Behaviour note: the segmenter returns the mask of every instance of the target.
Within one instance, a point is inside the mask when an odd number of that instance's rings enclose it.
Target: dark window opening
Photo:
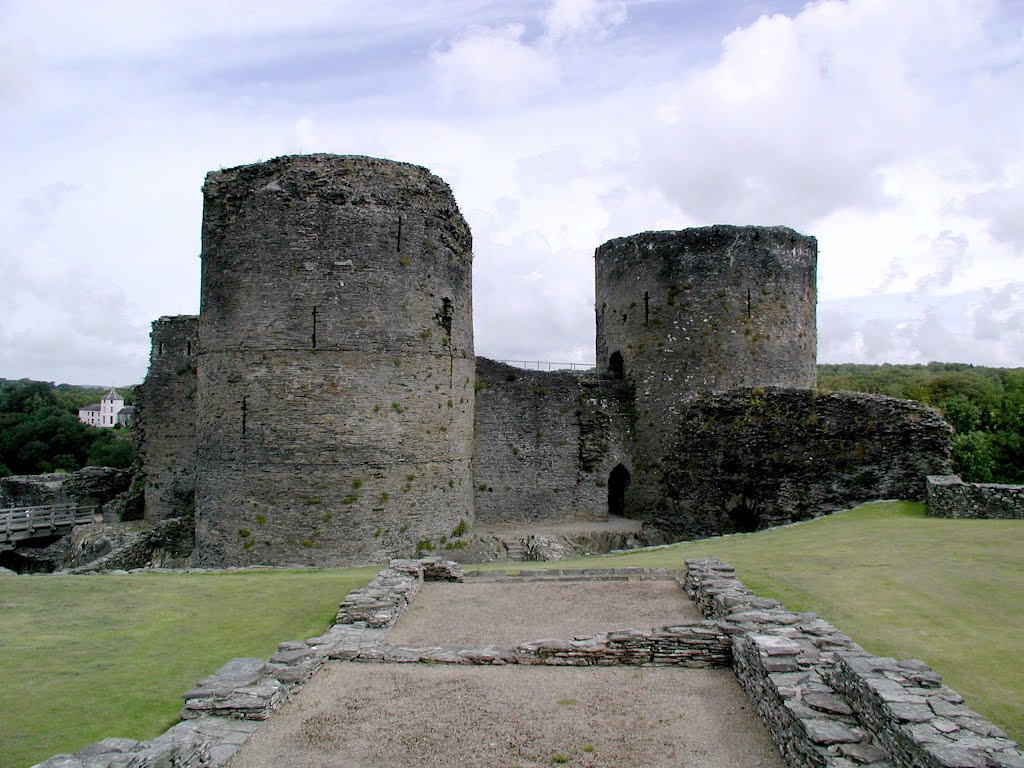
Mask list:
[[[186,349],[187,355],[191,355],[192,354],[192,350],[191,341],[187,341],[186,344]]]
[[[401,253],[402,229],[402,216],[399,216],[398,219],[397,244],[397,252]]]
[[[756,501],[741,495],[735,495],[726,502],[726,511],[736,531],[745,533],[757,531],[760,521],[760,513]]]
[[[624,361],[622,355],[616,351],[609,357],[608,370],[613,379],[624,380]]]
[[[164,342],[160,341],[162,342],[158,342],[158,354],[161,355],[164,353]]]
[[[318,311],[315,305],[312,310],[312,324],[311,347],[316,350],[317,344],[317,329]]]
[[[627,469],[623,465],[619,464],[611,471],[608,481],[608,511],[609,515],[621,517],[625,517],[625,497],[626,491],[630,484],[630,475]]]
[[[247,396],[243,396],[241,400],[241,433],[244,437],[246,433],[247,427]]]
[[[649,322],[649,305],[650,299],[649,292],[645,292],[644,297],[644,308],[645,318],[644,322],[646,326]]]

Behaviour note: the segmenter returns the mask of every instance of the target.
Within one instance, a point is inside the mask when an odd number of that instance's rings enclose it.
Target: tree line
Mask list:
[[[846,364],[818,366],[818,386],[825,391],[857,391],[915,400],[937,408],[954,429],[952,458],[954,471],[968,482],[1024,483],[1024,369],[989,368],[964,364],[932,362],[926,365],[870,365]]]
[[[107,389],[43,382],[26,379],[14,380],[0,379],[0,476],[31,474],[59,471],[73,471],[89,465],[125,468],[131,466],[135,456],[129,429],[106,429],[88,426],[78,420],[77,413],[79,408],[99,401]],[[134,386],[117,389],[129,404]]]

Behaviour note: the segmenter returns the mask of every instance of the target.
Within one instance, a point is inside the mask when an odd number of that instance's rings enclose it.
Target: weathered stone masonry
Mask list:
[[[631,464],[625,449],[630,425],[626,414],[625,390],[620,382],[572,373],[527,371],[478,357],[476,368],[477,383],[474,470],[476,520],[481,523],[534,522],[560,522],[583,519],[604,519],[608,514],[609,477],[616,466]]]
[[[815,516],[873,499],[920,499],[924,492],[923,476],[948,467],[950,428],[935,411],[916,402],[860,393],[823,393],[807,389],[742,389],[695,398],[677,411],[677,431],[663,462],[664,492],[654,506],[653,523],[661,530],[686,538],[708,536],[727,531],[750,531]]]
[[[733,668],[790,768],[1024,768],[1024,754],[998,727],[964,705],[964,699],[922,661],[874,657],[817,614],[789,612],[775,600],[755,596],[736,578],[732,567],[717,560],[687,561],[686,589],[705,616],[715,621],[732,639]]]
[[[931,475],[926,478],[927,484],[927,508],[929,516],[953,518],[977,518],[1024,519],[1024,486],[986,483],[965,483],[957,475]]]
[[[595,252],[597,353],[598,369],[608,375],[621,376],[633,391],[635,412],[634,475],[626,502],[629,516],[644,517],[662,495],[661,463],[676,432],[680,410],[695,394],[740,388],[774,386],[813,389],[816,383],[816,240],[784,227],[712,226],[673,232],[649,232],[608,241]]]
[[[199,563],[284,562],[310,561],[329,565],[377,561],[414,548],[417,541],[451,533],[461,522],[473,523],[471,470],[474,398],[470,232],[445,182],[420,167],[370,158],[316,155],[288,158],[211,173],[204,188],[203,261],[197,403],[197,559]]]
[[[144,473],[148,480],[145,486],[145,517],[156,521],[192,515],[195,503],[196,419],[196,359],[199,351],[198,316],[161,317],[153,323],[151,335],[151,353],[149,369],[143,385],[139,390],[139,416],[136,427],[137,440],[145,449],[141,452]]]
[[[474,524],[560,522],[626,515],[675,538],[718,534],[787,522],[877,497],[923,498],[923,475],[948,472],[949,431],[932,411],[891,399],[815,394],[816,241],[784,227],[706,227],[676,232],[650,232],[607,242],[595,252],[598,371],[587,375],[523,371],[473,356],[471,235],[445,182],[417,166],[363,157],[313,155],[292,157],[210,173],[204,191],[202,302],[199,317],[162,318],[153,326],[154,349],[141,412],[147,517],[160,520],[196,511],[196,564],[218,565],[253,563],[337,565],[376,562],[443,542]]]

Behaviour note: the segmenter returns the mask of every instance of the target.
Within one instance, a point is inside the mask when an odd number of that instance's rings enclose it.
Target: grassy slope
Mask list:
[[[181,693],[229,659],[241,656],[270,657],[279,641],[316,636],[330,625],[341,599],[350,589],[364,585],[378,568],[333,571],[262,572],[221,574],[34,577],[3,577],[0,584],[0,768],[25,768],[54,754],[73,751],[104,737],[152,738],[177,721]]]
[[[56,752],[71,751],[105,736],[153,737],[176,719],[180,693],[232,656],[269,657],[278,641],[315,635],[329,623],[339,599],[351,588],[367,581],[376,568],[318,572],[268,572],[222,575],[139,575],[119,577],[6,577],[0,582],[0,768],[23,768]],[[1024,584],[1024,524],[1017,521],[954,521],[925,518],[920,504],[879,503],[785,529],[682,544],[658,550],[605,558],[530,565],[560,567],[649,565],[680,568],[686,558],[715,556],[734,564],[745,583],[760,594],[776,596],[792,609],[817,611],[876,654],[923,658],[968,698],[970,705],[1003,726],[1017,741],[1024,741]]]
[[[540,567],[578,567],[593,565],[682,567],[685,558],[717,557],[734,565],[743,581],[758,594],[775,597],[792,609],[818,612],[876,655],[924,659],[969,700],[968,704],[1007,730],[1011,737],[1024,744],[1024,555],[1024,525],[1021,521],[932,519],[925,516],[922,504],[881,502],[784,529],[680,544],[668,548],[607,558],[536,564]]]

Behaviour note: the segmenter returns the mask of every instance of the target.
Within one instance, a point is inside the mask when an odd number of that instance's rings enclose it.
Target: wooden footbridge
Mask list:
[[[12,549],[21,541],[58,535],[70,532],[75,526],[95,522],[98,507],[94,505],[89,506],[69,504],[29,507],[20,507],[0,509],[0,551]]]

